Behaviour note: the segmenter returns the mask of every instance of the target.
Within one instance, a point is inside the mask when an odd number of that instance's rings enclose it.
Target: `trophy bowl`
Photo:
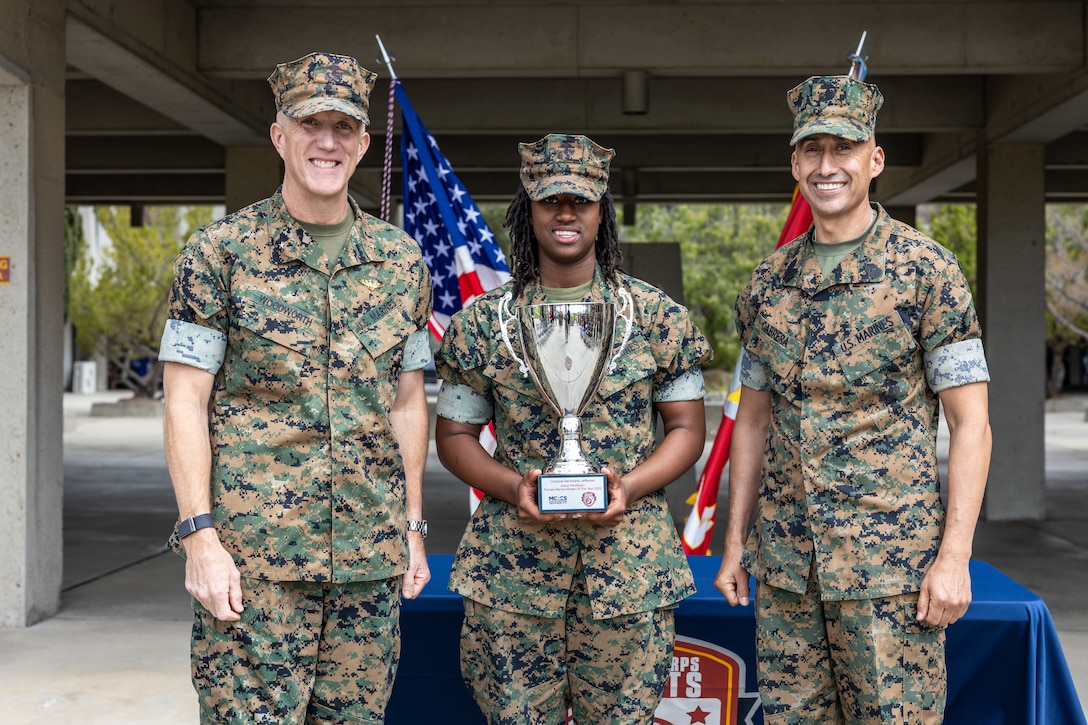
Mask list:
[[[559,416],[560,449],[539,478],[538,505],[543,513],[605,511],[608,502],[606,478],[585,454],[582,445],[580,417],[601,382],[611,357],[616,319],[616,306],[609,302],[580,302],[522,306],[517,312],[519,342],[528,372],[545,399]]]

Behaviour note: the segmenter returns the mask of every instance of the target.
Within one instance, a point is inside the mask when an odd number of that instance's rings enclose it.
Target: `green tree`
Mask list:
[[[82,222],[76,207],[65,207],[65,280],[70,280],[80,260],[85,253],[86,243],[83,235]],[[70,320],[70,285],[66,285],[64,293],[64,303],[65,319]]]
[[[85,351],[100,353],[106,358],[114,385],[135,391],[137,396],[153,397],[157,396],[162,372],[157,357],[159,343],[165,323],[168,296],[173,277],[172,264],[184,241],[196,228],[212,221],[211,207],[147,207],[144,226],[131,226],[129,207],[98,207],[94,212],[113,243],[99,260],[92,260],[86,249],[78,256],[69,281],[70,317],[75,328],[77,344]]]
[[[708,368],[731,371],[739,354],[739,344],[733,320],[733,310],[736,298],[750,278],[752,271],[774,248],[788,212],[787,205],[747,205],[669,204],[665,205],[640,205],[635,226],[620,229],[625,242],[680,242],[682,256],[684,293],[694,321],[707,336],[716,356]]]
[[[929,236],[943,245],[955,254],[971,287],[973,295],[977,295],[977,213],[975,204],[943,204],[919,209],[920,229]]]

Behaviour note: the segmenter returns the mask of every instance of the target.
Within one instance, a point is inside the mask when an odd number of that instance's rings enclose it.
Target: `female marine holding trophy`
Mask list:
[[[445,467],[485,494],[460,542],[449,586],[464,597],[465,615],[461,638],[461,673],[491,725],[562,724],[570,706],[577,724],[650,723],[668,678],[674,640],[673,607],[695,589],[662,489],[696,462],[706,441],[701,365],[710,359],[711,348],[684,308],[656,288],[621,272],[615,212],[607,184],[612,152],[583,136],[552,134],[532,144],[520,144],[522,186],[507,211],[514,260],[512,280],[454,315],[435,360],[441,379],[435,442]],[[493,457],[480,445],[479,433],[493,419],[498,443]],[[664,436],[655,443],[655,416],[661,415]]]

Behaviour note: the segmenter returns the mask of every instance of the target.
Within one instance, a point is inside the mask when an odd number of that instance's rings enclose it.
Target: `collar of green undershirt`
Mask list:
[[[564,303],[579,302],[583,300],[590,289],[592,284],[592,279],[583,284],[575,287],[565,288],[558,288],[540,287],[549,303]]]
[[[350,207],[342,221],[332,224],[319,224],[307,222],[297,221],[323,250],[333,264],[338,259],[348,238],[355,219]]]

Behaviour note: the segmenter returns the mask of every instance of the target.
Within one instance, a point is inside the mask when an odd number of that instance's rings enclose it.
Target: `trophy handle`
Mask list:
[[[617,360],[623,352],[628,341],[633,328],[633,323],[634,311],[632,298],[626,288],[620,287],[618,293],[622,301],[621,307],[617,313],[617,317],[624,319],[624,330],[619,347],[614,354],[611,359],[608,366],[608,374],[613,374]]]
[[[507,326],[512,323],[516,324],[518,318],[510,311],[509,304],[512,298],[512,292],[506,292],[500,300],[498,307],[498,317],[501,334],[509,354],[519,366],[519,370],[524,377],[528,377],[529,371],[528,367],[524,361],[514,350],[509,337]]]

